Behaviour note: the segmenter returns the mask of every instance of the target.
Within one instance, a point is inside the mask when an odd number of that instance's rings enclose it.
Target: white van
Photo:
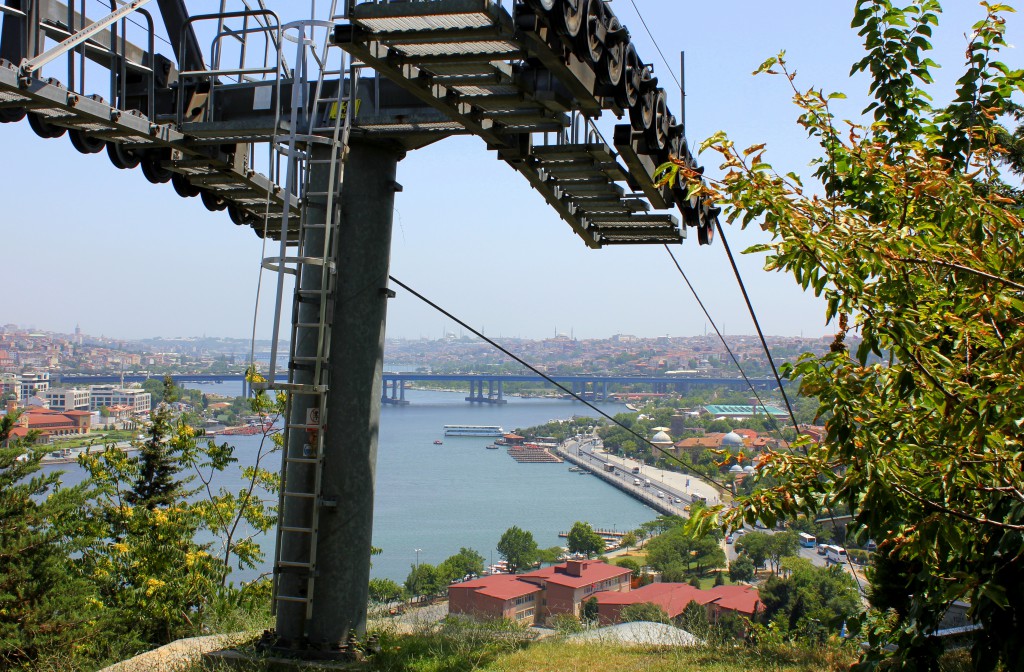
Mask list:
[[[641,484],[641,482],[639,478],[634,478],[633,481],[633,485],[636,486],[640,486]]]

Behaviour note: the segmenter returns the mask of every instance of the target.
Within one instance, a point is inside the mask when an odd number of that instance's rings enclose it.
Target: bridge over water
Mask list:
[[[740,377],[660,376],[623,376],[595,374],[550,376],[557,382],[581,397],[590,400],[605,400],[626,385],[632,386],[631,392],[639,385],[644,392],[665,394],[671,392],[686,393],[697,387],[721,387],[738,390],[747,388],[746,382]],[[384,372],[383,376],[382,402],[404,406],[408,402],[405,398],[406,383],[469,383],[469,393],[466,402],[500,404],[506,403],[504,385],[508,383],[527,383],[549,386],[548,381],[535,374],[487,374],[465,373],[439,374],[412,372]],[[134,374],[125,376],[115,375],[62,375],[56,385],[89,385],[140,382],[157,376]],[[170,377],[178,384],[189,382],[210,383],[238,383],[241,387],[241,394],[248,395],[248,387],[242,374],[177,374]],[[750,382],[756,389],[769,389],[774,386],[774,380],[769,378],[749,378]]]

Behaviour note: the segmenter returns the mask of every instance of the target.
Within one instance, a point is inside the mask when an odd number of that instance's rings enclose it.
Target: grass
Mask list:
[[[831,640],[824,644],[775,644],[760,646],[741,644],[716,644],[684,648],[647,646],[634,647],[602,642],[574,642],[559,635],[533,641],[531,631],[502,623],[476,623],[459,619],[450,619],[442,623],[419,627],[413,633],[401,633],[391,624],[375,629],[383,650],[365,662],[348,664],[345,669],[360,672],[617,672],[624,670],[643,672],[836,672],[849,669],[859,652],[855,646]],[[175,669],[179,672],[258,672],[267,672],[272,669],[256,661],[246,666],[206,666],[197,661]],[[937,668],[940,672],[966,672],[972,668],[966,650],[944,654]],[[46,667],[45,672],[56,672],[61,667]],[[308,670],[323,669],[310,666]]]

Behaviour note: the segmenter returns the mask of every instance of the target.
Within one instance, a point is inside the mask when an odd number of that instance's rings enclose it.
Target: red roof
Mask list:
[[[91,412],[87,411],[77,410],[72,410],[68,411],[64,411],[62,415],[69,416],[91,416]]]
[[[581,576],[573,576],[567,572],[568,562],[527,573],[522,576],[541,578],[550,583],[576,588],[627,575],[631,573],[630,569],[607,564],[602,562],[582,561],[581,566]]]
[[[713,601],[722,608],[746,614],[751,615],[760,609],[759,593],[755,588],[743,585],[722,585],[714,587],[709,591],[717,596]]]
[[[594,594],[599,604],[629,605],[650,602],[662,607],[672,619],[682,613],[692,600],[702,605],[714,600],[715,596],[709,591],[705,591],[683,583],[652,583],[627,592],[601,592]]]
[[[692,600],[702,605],[713,603],[724,609],[752,615],[760,608],[759,592],[754,588],[743,585],[717,586],[707,590],[695,588],[688,584],[676,583],[654,583],[626,592],[599,592],[594,595],[599,604],[618,605],[625,605],[649,602],[661,606],[670,617],[678,616]]]
[[[540,587],[522,580],[517,575],[503,574],[496,574],[456,584],[452,584],[451,588],[467,588],[472,589],[479,594],[503,600],[512,599],[542,591]]]

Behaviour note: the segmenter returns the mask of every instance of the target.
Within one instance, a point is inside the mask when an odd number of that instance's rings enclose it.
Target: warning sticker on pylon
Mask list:
[[[313,407],[315,408],[308,408],[306,412],[306,425],[320,425],[321,419],[320,412],[319,408]]]

